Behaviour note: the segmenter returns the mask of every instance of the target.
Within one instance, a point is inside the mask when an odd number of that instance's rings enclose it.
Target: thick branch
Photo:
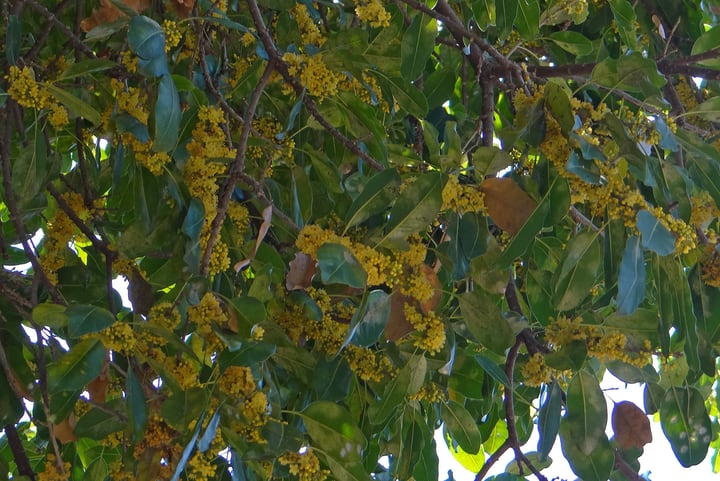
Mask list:
[[[28,458],[16,428],[12,425],[6,425],[4,428],[5,434],[18,470],[18,475],[28,477],[32,480],[36,479],[35,474],[32,469]]]

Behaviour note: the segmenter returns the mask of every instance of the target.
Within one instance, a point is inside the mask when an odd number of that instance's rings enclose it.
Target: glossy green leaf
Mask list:
[[[229,346],[227,350],[221,352],[218,359],[223,370],[230,366],[242,366],[249,367],[266,360],[272,356],[276,351],[277,347],[273,344],[260,341],[245,340],[238,345]]]
[[[125,395],[128,407],[128,415],[130,423],[132,427],[133,437],[136,440],[141,439],[147,422],[147,409],[146,402],[141,385],[135,374],[133,369],[128,369],[125,387]]]
[[[177,142],[180,129],[181,112],[178,92],[171,75],[163,75],[158,86],[157,97],[154,110],[155,120],[153,150],[157,152],[167,152],[173,149]]]
[[[600,246],[598,239],[598,231],[584,231],[571,238],[566,247],[559,267],[553,279],[554,290],[552,299],[555,307],[561,311],[573,309],[582,303],[595,283],[602,261]]]
[[[372,216],[376,215],[384,211],[396,197],[399,191],[400,177],[395,169],[387,169],[372,177],[367,183],[361,193],[355,199],[348,210],[345,219],[346,230],[363,222]]]
[[[330,360],[321,360],[317,363],[313,379],[313,388],[317,394],[317,399],[340,402],[349,394],[353,381],[353,373],[344,357],[339,356]]]
[[[458,297],[460,308],[468,330],[476,341],[496,353],[501,354],[514,343],[514,333],[509,323],[503,316],[493,296],[481,289],[476,289],[470,292],[463,293]]]
[[[496,363],[489,358],[483,355],[477,355],[476,359],[485,372],[492,378],[498,382],[502,384],[509,389],[511,388],[510,382],[504,370]]]
[[[563,132],[567,134],[572,130],[575,122],[575,118],[570,101],[571,94],[566,85],[551,81],[548,81],[544,88],[545,105],[550,111],[559,124]],[[563,32],[567,34],[572,32]]]
[[[415,465],[412,472],[413,478],[417,481],[434,481],[439,479],[439,461],[437,451],[437,446],[434,439],[429,439],[425,444]]]
[[[375,72],[375,76],[379,78],[381,83],[387,86],[400,107],[409,114],[419,118],[424,118],[428,111],[428,103],[424,94],[414,85],[404,78],[396,77],[392,77],[384,75],[380,72]]]
[[[360,462],[356,461],[351,462],[338,460],[334,457],[330,455],[325,455],[324,458],[335,478],[350,481],[372,481],[372,479]]]
[[[704,101],[688,112],[688,115],[692,115],[694,117],[699,117],[712,122],[717,122],[720,118],[720,97],[712,97]]]
[[[390,315],[391,303],[391,296],[382,290],[377,289],[368,293],[365,305],[358,308],[356,312],[357,319],[354,317],[351,322],[351,325],[346,336],[346,342],[365,347],[369,347],[379,341],[384,332]]]
[[[527,40],[533,39],[537,36],[539,29],[540,8],[538,0],[519,0],[517,3],[517,12],[515,20],[515,26],[522,39]]]
[[[424,356],[419,356],[415,355],[410,357],[405,365],[401,368],[396,377],[389,381],[385,387],[383,394],[378,402],[370,406],[368,414],[371,421],[374,425],[381,425],[390,417],[392,413],[402,405],[407,396],[417,393],[424,383],[427,370],[427,361]]]
[[[128,45],[131,51],[142,59],[152,59],[165,56],[165,35],[161,26],[154,20],[146,16],[138,15],[131,18],[128,31]]]
[[[662,256],[669,255],[675,251],[675,238],[672,234],[650,211],[644,209],[637,213],[637,227],[641,234],[642,242],[643,247],[657,253]]]
[[[180,391],[173,394],[163,402],[160,412],[162,416],[168,424],[176,429],[185,429],[190,422],[198,419],[201,415],[204,415],[208,394],[204,389],[197,387],[186,391]]]
[[[216,436],[217,430],[219,426],[220,420],[220,408],[216,409],[207,426],[204,432],[198,441],[197,445],[199,453],[206,452],[210,447],[213,441]]]
[[[192,197],[189,204],[187,213],[183,221],[181,231],[193,241],[197,241],[198,240],[204,224],[205,216],[204,206],[200,200]]]
[[[705,459],[710,442],[713,438],[711,421],[707,413],[703,397],[694,387],[671,387],[666,393],[660,406],[660,416],[662,429],[670,443],[674,453],[682,466],[687,467],[698,464]]]
[[[84,437],[96,440],[101,440],[105,438],[110,434],[125,429],[126,423],[123,419],[116,415],[96,407],[92,407],[91,409],[79,418],[73,430],[74,434],[79,438]],[[113,403],[115,406],[120,403]]]
[[[479,430],[471,414],[460,403],[450,400],[440,406],[440,416],[447,430],[457,444],[466,452],[470,454],[475,454],[479,453],[482,443],[482,438]]]
[[[6,59],[9,65],[16,65],[20,55],[20,51],[22,32],[22,26],[17,14],[8,15],[7,21],[7,25],[5,33],[5,43]]]
[[[68,323],[68,317],[66,314],[66,306],[48,303],[41,304],[38,304],[32,311],[32,320],[40,326],[47,326],[53,329],[58,330],[66,327]]]
[[[175,471],[170,481],[178,481],[185,468],[188,461],[195,448],[196,443],[202,427],[202,422],[206,413],[203,412],[196,420],[196,424],[191,439],[185,447],[176,467]]]
[[[550,40],[564,50],[577,56],[582,56],[590,54],[594,49],[593,43],[581,33],[570,30],[554,32],[548,36]]]
[[[424,421],[410,411],[405,413],[402,419],[402,427],[400,445],[400,451],[397,456],[397,461],[391,466],[393,474],[398,479],[408,479],[421,456],[422,451],[426,443],[426,438],[430,438],[427,427]]]
[[[694,55],[698,55],[707,52],[720,46],[720,26],[715,25],[711,28],[703,32],[695,41],[692,47],[691,54]],[[698,63],[711,68],[717,68],[720,64],[717,58],[713,56],[713,57],[699,61]]]
[[[637,52],[616,59],[608,58],[598,63],[593,70],[591,77],[592,81],[607,88],[624,90],[629,92],[640,93],[647,95],[657,95],[666,82],[665,77],[660,74],[654,61]]]
[[[434,172],[430,172],[418,178],[401,192],[390,212],[390,217],[387,223],[385,234],[377,244],[379,246],[405,246],[409,235],[423,231],[435,218],[442,204],[442,189],[441,174]]]
[[[401,44],[401,59],[400,70],[403,78],[410,80],[416,79],[424,69],[425,65],[433,50],[435,38],[437,35],[437,22],[434,18],[421,14],[417,14],[413,19],[412,23],[403,36]]]
[[[635,236],[631,236],[627,240],[619,270],[618,279],[618,295],[617,300],[618,312],[622,314],[630,314],[640,305],[645,298],[646,280],[646,271],[643,251],[640,244],[640,238]]]
[[[550,210],[550,205],[548,200],[544,199],[536,208],[520,230],[513,238],[502,253],[498,258],[495,265],[498,269],[508,267],[518,257],[523,255],[527,250],[533,239],[542,228]]]
[[[348,248],[343,245],[332,243],[326,243],[317,250],[318,268],[320,271],[322,282],[326,284],[340,284],[347,285],[351,287],[362,288],[366,286],[367,278],[367,274],[361,265]]]
[[[75,304],[68,307],[65,312],[68,320],[68,335],[72,338],[78,338],[86,334],[95,333],[100,331],[112,325],[116,320],[115,316],[107,310],[96,306],[79,304]]]
[[[489,175],[493,175],[511,165],[514,161],[510,155],[503,150],[496,147],[486,147],[482,146],[473,152],[473,160],[476,174],[479,177],[483,177]]]
[[[67,80],[96,73],[104,72],[117,66],[117,63],[106,59],[96,58],[94,59],[87,59],[71,64],[58,78],[58,80]]]
[[[101,114],[91,105],[65,90],[51,83],[44,83],[43,86],[62,104],[73,114],[83,118],[95,125],[99,125],[101,122]]]
[[[86,384],[99,375],[105,356],[105,349],[99,339],[86,339],[71,347],[70,351],[66,353],[56,361],[49,363],[47,369],[48,383],[47,387],[50,392],[63,391],[74,391],[84,388]]]
[[[605,399],[597,378],[593,373],[587,370],[580,370],[573,377],[568,386],[566,412],[563,422],[566,426],[579,451],[586,455],[590,455],[606,438],[605,431],[607,420],[607,408]]]
[[[518,0],[495,0],[496,18],[496,26],[498,30],[498,36],[502,39],[506,38],[511,31],[516,18],[518,7]]]
[[[355,423],[354,417],[343,407],[334,402],[320,400],[312,403],[299,413],[308,432],[314,443],[334,459],[346,462],[356,462],[361,460],[362,454],[367,444],[365,436]]]
[[[544,400],[541,405],[538,415],[538,424],[539,436],[537,448],[540,458],[546,460],[554,444],[558,434],[561,420],[561,416],[563,404],[563,392],[556,380],[550,384],[546,384],[543,388],[544,395]]]
[[[459,393],[465,397],[472,399],[481,399],[486,395],[483,391],[483,380],[485,376],[485,372],[475,357],[467,355],[460,351],[453,365],[448,382],[448,388]]]
[[[637,35],[635,31],[636,16],[634,8],[628,0],[609,0],[609,2],[618,30],[620,36],[628,47],[633,48],[637,45]]]
[[[581,450],[579,446],[580,439],[578,439],[572,429],[572,424],[563,418],[560,427],[560,435],[562,451],[569,463],[572,470],[578,477],[584,481],[607,481],[609,478],[614,466],[615,456],[607,437],[603,432],[601,437],[597,440],[596,447],[590,453],[586,453]]]

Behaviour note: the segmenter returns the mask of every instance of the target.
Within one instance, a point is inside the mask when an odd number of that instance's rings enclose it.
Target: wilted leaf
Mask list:
[[[110,382],[109,371],[109,364],[107,359],[105,359],[100,374],[88,384],[86,388],[89,394],[90,400],[98,404],[102,404],[105,402],[107,393],[107,388]]]
[[[316,262],[312,257],[304,253],[298,252],[289,264],[289,270],[286,276],[286,287],[289,291],[299,289],[304,289],[311,286],[311,282],[316,270]]]
[[[391,298],[391,306],[390,313],[384,333],[386,339],[395,342],[402,338],[414,330],[414,328],[406,318],[404,310],[405,303],[411,301],[411,299],[401,294],[397,287],[393,292]]]
[[[120,9],[113,4],[111,0],[100,0],[99,8],[94,9],[91,15],[81,21],[80,25],[83,31],[87,32],[98,26],[110,23],[125,15]],[[120,0],[126,7],[139,13],[147,9],[151,4],[151,0]]]
[[[649,420],[644,412],[632,402],[625,401],[615,404],[612,414],[612,425],[616,440],[619,446],[623,449],[636,448],[640,449],[646,444],[652,442],[652,434]]]
[[[258,235],[253,250],[247,258],[236,263],[234,267],[237,273],[238,272],[248,265],[255,257],[259,248],[267,233],[271,225],[272,215],[272,204],[264,208],[262,213],[263,221],[258,231]]]
[[[62,443],[65,444],[69,442],[77,441],[77,437],[75,435],[73,431],[75,423],[74,414],[71,414],[61,422],[57,424],[50,424],[52,435]]]
[[[480,187],[485,196],[485,203],[490,217],[497,226],[514,236],[525,223],[537,206],[536,202],[511,179],[491,177],[484,179]]]

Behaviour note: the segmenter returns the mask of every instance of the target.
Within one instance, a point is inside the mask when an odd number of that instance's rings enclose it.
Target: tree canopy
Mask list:
[[[440,428],[453,457],[484,480],[505,451],[516,458],[496,480],[550,479],[554,468],[548,454],[555,443],[583,481],[641,480],[638,458],[651,439],[648,415],[656,416],[681,466],[711,463],[720,470],[717,365],[720,346],[720,129],[720,4],[715,0],[301,0],[3,0],[0,98],[0,360],[0,480],[81,481],[126,480],[339,481],[440,480],[435,431]],[[609,414],[600,381],[606,372],[644,388],[644,406],[620,401]],[[113,286],[116,278],[128,280],[129,306]]]

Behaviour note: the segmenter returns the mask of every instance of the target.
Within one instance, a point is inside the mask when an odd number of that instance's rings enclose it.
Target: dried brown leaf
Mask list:
[[[99,4],[99,8],[94,9],[91,15],[82,20],[80,25],[83,31],[87,32],[100,25],[111,23],[121,17],[125,16],[123,12],[118,8],[109,0],[100,0]],[[151,4],[151,0],[120,0],[124,5],[138,13],[147,9]]]
[[[633,402],[624,401],[615,404],[612,415],[612,425],[615,436],[615,440],[622,449],[628,449],[634,447],[640,449],[646,444],[652,442],[652,435],[650,422],[646,414],[637,406]]]
[[[61,443],[65,444],[71,442],[77,441],[77,437],[75,436],[73,431],[75,423],[74,414],[71,413],[68,417],[58,424],[50,424],[50,428],[53,436],[58,439]]]
[[[298,252],[289,264],[289,270],[286,276],[286,288],[290,291],[300,289],[310,288],[312,279],[316,271],[316,262],[312,257],[304,253]]]
[[[99,375],[87,385],[87,390],[89,394],[90,400],[96,403],[101,404],[105,403],[107,393],[107,389],[110,383],[109,370],[109,364],[107,359],[104,360],[103,366]]]
[[[262,211],[263,221],[258,231],[258,235],[253,251],[249,254],[247,258],[236,263],[234,267],[237,272],[248,266],[255,257],[260,246],[271,226],[272,216],[272,205],[269,205]]]
[[[484,200],[489,216],[498,227],[512,235],[516,234],[525,223],[535,209],[537,204],[516,182],[509,178],[500,178],[490,177],[483,180],[481,189],[485,196]]]
[[[404,310],[404,306],[406,302],[417,302],[410,298],[401,294],[397,288],[392,292],[390,313],[384,333],[386,339],[395,342],[399,340],[414,330],[413,326],[406,318]]]

